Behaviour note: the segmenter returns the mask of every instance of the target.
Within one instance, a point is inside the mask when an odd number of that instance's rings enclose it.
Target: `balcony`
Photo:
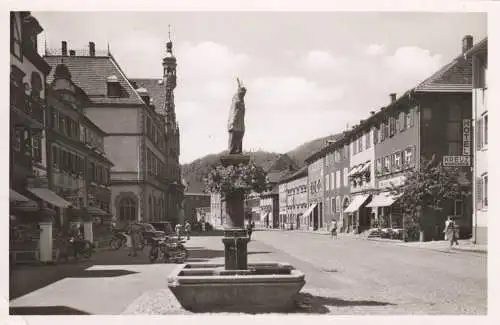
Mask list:
[[[44,109],[44,105],[41,99],[36,99],[30,96],[26,95],[24,91],[16,87],[11,85],[10,100],[11,109],[17,112],[20,117],[27,121],[31,128],[43,128],[44,122],[43,114]]]

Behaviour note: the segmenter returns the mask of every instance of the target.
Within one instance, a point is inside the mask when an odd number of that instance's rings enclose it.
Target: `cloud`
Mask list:
[[[329,69],[327,70],[338,68],[341,64],[341,60],[332,56],[331,54],[325,51],[318,50],[308,51],[307,55],[303,59],[301,63],[302,66],[308,69],[314,70],[318,70]]]
[[[437,54],[432,55],[429,50],[422,49],[418,47],[410,46],[398,48],[393,55],[386,57],[385,60],[386,67],[394,73],[400,75],[413,76],[423,78],[437,71],[441,65],[441,55]]]
[[[386,53],[386,49],[385,45],[377,44],[371,44],[365,49],[365,53],[368,55],[373,56],[382,55]]]

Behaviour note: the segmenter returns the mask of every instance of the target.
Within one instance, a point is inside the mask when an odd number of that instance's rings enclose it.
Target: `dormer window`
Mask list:
[[[121,91],[120,82],[119,84],[118,78],[114,75],[107,77],[107,96],[110,97],[120,97]]]

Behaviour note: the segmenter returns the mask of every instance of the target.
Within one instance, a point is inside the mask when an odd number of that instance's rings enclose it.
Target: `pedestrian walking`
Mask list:
[[[185,231],[187,238],[187,240],[190,240],[190,236],[191,226],[189,222],[186,222],[185,225]]]
[[[251,238],[251,237],[253,229],[252,230],[253,226],[252,228],[253,223],[249,221],[247,223],[247,232],[249,239],[250,242]]]
[[[336,220],[333,220],[331,224],[331,235],[332,239],[335,238],[337,238],[337,224]]]
[[[454,243],[457,247],[458,245],[458,240],[456,232],[456,227],[457,229],[454,219],[450,216],[449,215],[445,223],[445,227],[444,231],[445,235],[445,240],[448,240],[450,243],[450,249],[452,248]]]
[[[131,256],[136,257],[137,255],[137,249],[139,238],[139,229],[135,224],[131,224],[129,227],[128,232],[129,235],[131,240],[131,245],[130,250],[128,256]]]
[[[182,226],[179,224],[177,224],[175,228],[176,236],[177,234],[177,239],[180,240],[181,238],[181,230]]]

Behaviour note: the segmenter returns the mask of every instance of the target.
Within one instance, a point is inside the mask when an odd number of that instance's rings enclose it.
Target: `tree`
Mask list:
[[[455,167],[445,167],[433,155],[432,159],[428,159],[422,158],[421,169],[413,168],[406,173],[404,183],[399,186],[392,186],[390,191],[392,195],[397,196],[402,208],[404,215],[404,221],[407,229],[421,229],[422,219],[422,211],[427,211],[427,209],[442,210],[444,202],[453,199],[458,199],[471,194],[470,188],[462,186],[459,180],[462,174],[459,168]]]

